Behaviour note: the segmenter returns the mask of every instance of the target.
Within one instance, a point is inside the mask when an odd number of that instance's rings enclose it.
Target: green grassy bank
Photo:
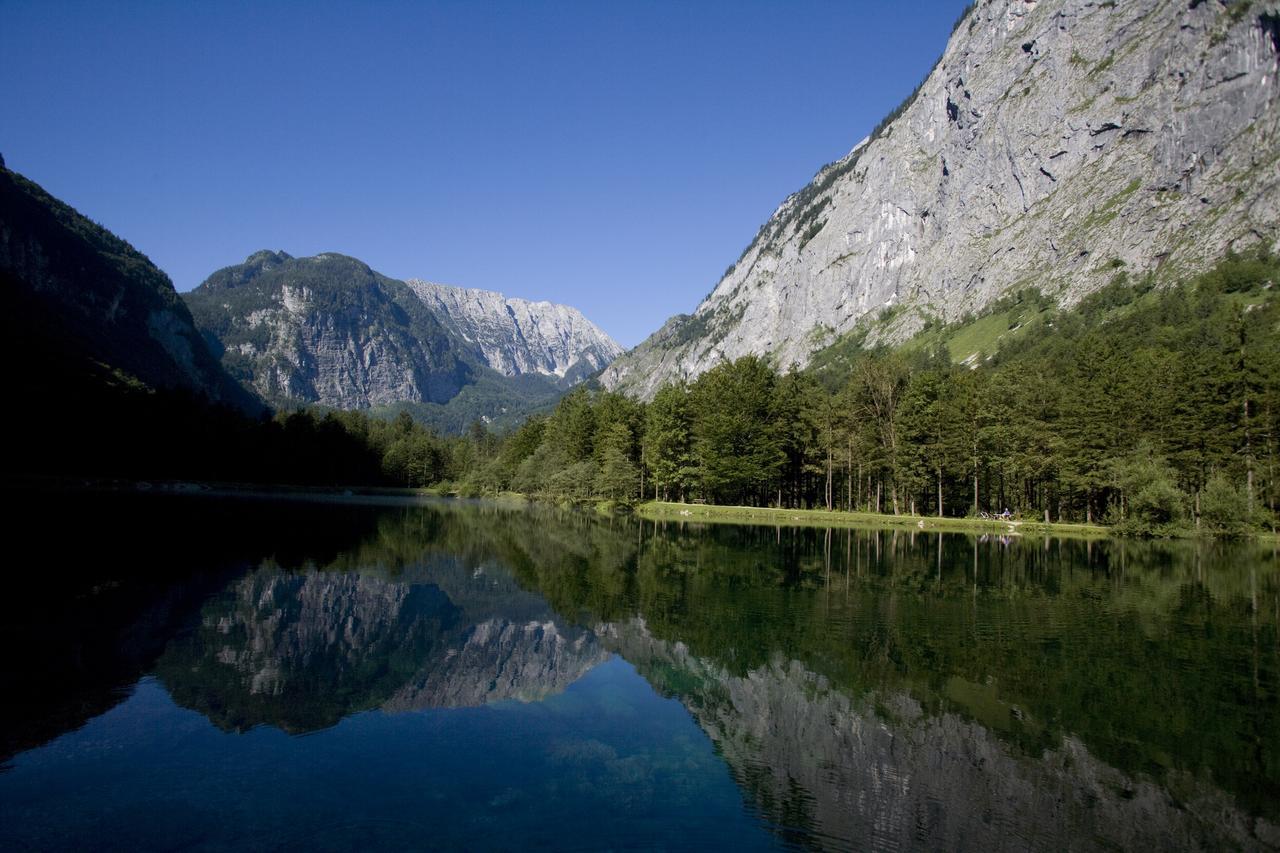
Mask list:
[[[637,505],[634,512],[646,519],[801,526],[840,527],[893,526],[922,530],[1011,534],[1047,534],[1056,536],[1103,537],[1110,535],[1108,528],[1100,525],[1032,522],[1019,520],[1003,521],[977,519],[817,510],[785,509],[676,503],[652,501]]]

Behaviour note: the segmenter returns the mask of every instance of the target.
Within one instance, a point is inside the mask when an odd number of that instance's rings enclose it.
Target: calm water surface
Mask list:
[[[1116,543],[880,531],[660,524],[562,511],[453,502],[384,506],[167,496],[33,499],[13,519],[3,601],[5,699],[0,715],[0,849],[775,849],[1280,849],[1280,572],[1272,546]]]

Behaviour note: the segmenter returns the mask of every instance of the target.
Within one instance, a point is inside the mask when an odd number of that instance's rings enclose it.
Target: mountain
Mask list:
[[[329,253],[299,259],[282,252],[259,251],[241,264],[219,270],[185,297],[198,326],[230,372],[269,401],[318,403],[337,408],[364,408],[403,401],[445,403],[471,381],[476,367],[434,316],[403,283],[378,274],[355,258]]]
[[[779,368],[806,364],[814,352],[856,330],[871,344],[900,342],[932,320],[955,321],[984,308],[1007,293],[1032,286],[1067,307],[1123,273],[1173,278],[1200,271],[1231,249],[1256,243],[1275,246],[1280,232],[1280,3],[1184,0],[981,0],[960,20],[940,60],[914,94],[847,155],[820,170],[809,185],[786,199],[692,315],[679,315],[601,374],[602,385],[647,398],[668,381],[694,377],[721,362],[748,354],[769,355]]]
[[[562,391],[611,361],[622,349],[572,307],[505,298],[500,294],[412,281],[407,283],[381,275],[357,259],[333,253],[298,259],[282,252],[260,251],[241,264],[219,270],[185,297],[197,324],[228,371],[270,401],[316,403],[341,409],[402,408],[453,432],[476,419],[516,422],[530,412],[554,403]]]
[[[574,384],[609,364],[623,352],[622,348],[577,309],[544,301],[534,302],[517,298],[508,298],[497,292],[462,288],[411,279],[406,284],[447,325],[472,346],[489,367],[507,376],[535,373],[558,377]]]
[[[24,366],[12,380],[28,389],[17,397],[37,409],[44,398],[80,395],[87,383],[190,392],[199,398],[250,410],[260,408],[254,399],[223,371],[194,324],[190,313],[167,276],[131,245],[93,222],[28,179],[5,168],[0,159],[0,280],[3,284],[4,341],[13,356],[7,363]]]

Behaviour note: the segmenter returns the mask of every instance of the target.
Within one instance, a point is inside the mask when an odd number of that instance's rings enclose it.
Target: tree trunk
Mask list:
[[[938,472],[938,510],[937,514],[940,519],[944,514],[943,491],[943,480],[941,467],[939,465]]]
[[[1249,386],[1247,376],[1245,332],[1243,322],[1240,329],[1240,359],[1239,364],[1242,386],[1242,401],[1244,453],[1246,465],[1247,504],[1249,514],[1253,515],[1254,501],[1254,462],[1250,430]]]
[[[833,496],[833,454],[831,448],[828,448],[827,457],[826,483],[825,492],[825,499],[827,512],[832,510]]]
[[[854,491],[852,477],[853,460],[852,439],[850,438],[848,445],[848,452],[846,470],[846,484],[847,488],[846,505],[846,511],[853,511],[853,505],[852,498]]]

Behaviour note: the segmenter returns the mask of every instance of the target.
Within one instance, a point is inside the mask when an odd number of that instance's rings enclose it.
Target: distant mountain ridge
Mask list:
[[[314,403],[347,410],[404,405],[447,405],[467,389],[484,388],[483,393],[465,395],[469,412],[482,419],[517,416],[530,407],[544,404],[611,361],[622,349],[575,309],[546,302],[509,299],[497,293],[451,287],[414,280],[407,283],[381,275],[357,259],[331,252],[300,259],[283,252],[259,251],[241,263],[218,271],[185,297],[202,332],[229,372],[270,401]]]
[[[556,377],[575,383],[606,366],[624,352],[619,345],[575,308],[549,302],[507,297],[500,293],[410,279],[406,283],[437,316],[473,347],[491,368],[507,376],[534,373]]]
[[[692,315],[679,315],[601,374],[602,385],[646,398],[669,381],[694,378],[721,362],[749,354],[769,356],[780,369],[806,364],[815,352],[856,330],[866,331],[868,344],[901,342],[931,321],[953,322],[1020,288],[1034,287],[1066,306],[1107,284],[1121,270],[1134,277],[1157,271],[1171,280],[1204,270],[1230,249],[1259,244],[1280,249],[1280,3],[1219,0],[979,0],[958,24],[940,60],[919,89],[874,132],[783,202]]]

